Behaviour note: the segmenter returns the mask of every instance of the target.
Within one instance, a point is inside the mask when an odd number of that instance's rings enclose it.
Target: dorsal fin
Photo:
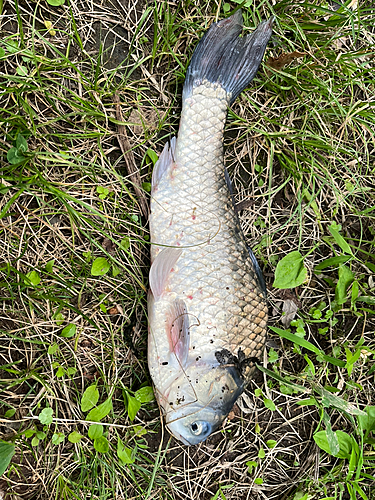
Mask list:
[[[182,253],[182,249],[167,247],[158,253],[151,267],[149,277],[150,288],[155,299],[160,297],[164,289],[170,272],[173,267]]]

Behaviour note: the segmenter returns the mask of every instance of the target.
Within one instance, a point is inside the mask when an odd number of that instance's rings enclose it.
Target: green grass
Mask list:
[[[246,31],[272,13],[276,16],[275,36],[266,54],[263,69],[230,110],[225,139],[225,159],[233,179],[242,227],[264,270],[270,301],[270,337],[267,366],[234,408],[223,428],[204,445],[187,449],[176,444],[164,430],[156,403],[148,393],[146,304],[149,260],[148,227],[126,164],[134,161],[146,198],[155,155],[160,153],[168,135],[177,131],[184,74],[195,45],[211,22],[230,13],[239,3],[193,2],[95,6],[81,1],[64,5],[4,3],[0,50],[0,242],[3,250],[0,262],[0,436],[0,467],[12,459],[0,481],[0,490],[12,498],[43,499],[260,498],[292,500],[375,499],[374,479],[374,332],[375,212],[374,193],[375,107],[373,7],[370,2],[332,12],[328,2],[247,2],[243,9]],[[276,267],[282,274],[284,259],[295,251],[284,289],[273,287]],[[82,407],[82,396],[95,385],[98,399]],[[116,135],[126,127],[125,143],[131,154],[121,149]],[[123,118],[119,122],[114,95],[119,97]],[[278,57],[298,51],[284,66]]]

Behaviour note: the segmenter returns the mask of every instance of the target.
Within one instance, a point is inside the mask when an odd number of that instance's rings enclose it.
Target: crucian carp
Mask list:
[[[151,266],[149,280],[148,310],[149,322],[148,363],[158,402],[164,414],[169,432],[186,445],[198,444],[219,427],[248,382],[254,369],[254,359],[259,359],[264,349],[267,317],[266,290],[262,274],[255,257],[245,242],[233,204],[230,180],[223,161],[223,137],[227,108],[248,85],[258,70],[272,32],[273,19],[262,22],[252,34],[242,37],[242,14],[239,9],[234,15],[211,26],[196,48],[187,71],[183,92],[183,104],[178,137],[166,144],[154,168],[152,180],[150,227],[151,241]]]

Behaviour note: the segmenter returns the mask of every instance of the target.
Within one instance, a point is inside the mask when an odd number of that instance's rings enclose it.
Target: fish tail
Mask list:
[[[254,77],[260,65],[268,42],[272,34],[272,28],[274,17],[262,22],[252,34],[240,38],[243,26],[241,10],[238,10],[234,15],[217,23],[213,23],[201,40],[195,50],[187,71],[183,93],[183,99],[188,98],[192,92],[193,88],[198,86],[205,80],[214,83],[218,83],[225,89],[231,104],[238,95],[245,89]]]

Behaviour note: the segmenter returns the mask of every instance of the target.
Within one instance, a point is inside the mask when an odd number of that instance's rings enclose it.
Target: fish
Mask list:
[[[262,22],[252,34],[240,37],[243,28],[242,14],[240,9],[230,17],[212,24],[195,49],[186,73],[182,97],[182,108],[178,137],[172,137],[166,144],[153,169],[149,221],[151,249],[148,301],[148,365],[158,403],[165,418],[166,428],[176,439],[186,445],[197,445],[218,429],[249,382],[255,369],[255,362],[261,358],[266,339],[267,310],[266,289],[261,270],[254,255],[247,245],[234,207],[232,185],[223,160],[223,138],[227,109],[255,76],[272,33],[273,18]]]

